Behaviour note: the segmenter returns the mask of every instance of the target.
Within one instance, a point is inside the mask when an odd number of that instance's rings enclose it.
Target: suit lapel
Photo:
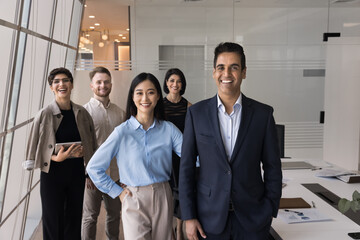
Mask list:
[[[240,149],[247,133],[249,128],[249,124],[250,124],[253,114],[253,110],[251,106],[251,103],[246,96],[242,94],[242,106],[241,121],[238,133],[237,138],[233,151],[230,161],[231,162],[233,161]]]
[[[222,140],[219,123],[218,114],[217,101],[217,97],[216,95],[207,103],[209,104],[208,109],[209,107],[209,116],[210,126],[214,126],[214,127],[213,131],[216,142],[222,155],[223,155],[227,163],[227,157],[224,145]]]

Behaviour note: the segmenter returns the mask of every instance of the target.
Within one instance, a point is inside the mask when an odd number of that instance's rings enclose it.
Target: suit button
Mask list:
[[[48,164],[46,161],[44,164],[45,167],[49,165]]]
[[[230,175],[231,173],[230,169],[229,171],[226,172],[226,174]]]
[[[51,143],[50,145],[49,143],[48,148],[52,148],[53,147]]]

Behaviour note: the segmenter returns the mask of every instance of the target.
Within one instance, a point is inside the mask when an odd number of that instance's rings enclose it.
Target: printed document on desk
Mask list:
[[[329,178],[333,177],[338,179],[346,183],[359,183],[360,181],[360,175],[359,173],[350,171],[338,169],[324,169],[316,173],[316,176],[319,177],[324,177]]]
[[[297,210],[290,209],[292,210],[284,209],[280,209],[278,213],[278,216],[284,221],[289,224],[297,223],[316,222],[328,221],[332,221],[332,219],[323,214],[318,210],[313,208],[309,209],[305,209]]]
[[[336,169],[330,168],[332,169],[324,169],[316,173],[316,176],[319,177],[335,177],[347,175],[354,175],[355,173],[346,170]]]

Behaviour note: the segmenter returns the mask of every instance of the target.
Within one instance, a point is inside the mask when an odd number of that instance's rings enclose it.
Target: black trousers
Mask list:
[[[67,159],[61,163],[52,161],[49,172],[47,173],[41,171],[40,182],[40,190],[42,205],[43,240],[81,240],[81,225],[83,201],[84,196],[85,176],[84,162],[83,158],[75,158],[73,159]]]
[[[271,222],[265,227],[260,231],[256,232],[249,232],[244,229],[240,224],[240,223],[237,218],[234,211],[230,211],[228,217],[227,222],[225,228],[223,232],[219,234],[212,234],[205,232],[206,236],[207,236],[206,240],[266,240],[271,239],[269,231],[270,231]],[[203,238],[202,238],[198,233],[199,239],[205,239]]]

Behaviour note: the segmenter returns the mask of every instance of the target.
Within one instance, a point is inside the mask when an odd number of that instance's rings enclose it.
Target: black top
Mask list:
[[[182,133],[184,132],[185,118],[187,110],[188,102],[183,96],[180,101],[178,103],[174,103],[170,102],[166,97],[162,100],[164,100],[165,118],[169,121],[173,123]]]
[[[61,113],[63,117],[61,122],[57,130],[55,135],[56,141],[56,143],[60,143],[71,142],[81,141],[81,139],[76,122],[74,113],[72,109],[70,110],[61,110]]]

